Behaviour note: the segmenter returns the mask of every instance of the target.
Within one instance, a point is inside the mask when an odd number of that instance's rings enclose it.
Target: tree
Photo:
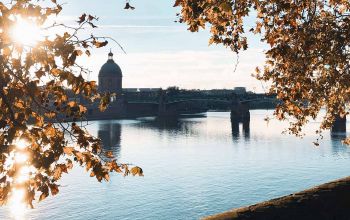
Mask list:
[[[180,92],[180,88],[176,86],[170,86],[172,87],[168,87],[166,90],[166,94],[169,96],[175,96],[179,94]]]
[[[297,135],[302,135],[302,128],[309,121],[316,118],[322,108],[326,108],[326,114],[323,119],[318,133],[325,129],[329,129],[337,116],[343,117],[350,113],[347,109],[350,99],[350,2],[346,0],[292,0],[270,1],[248,0],[176,0],[174,6],[181,6],[181,12],[178,16],[180,22],[187,24],[190,31],[199,31],[199,29],[209,27],[211,34],[209,43],[222,44],[237,53],[248,48],[247,38],[245,33],[249,31],[259,36],[263,42],[268,44],[269,48],[266,52],[266,63],[263,70],[256,68],[256,77],[260,80],[271,82],[270,92],[274,94],[282,101],[275,111],[276,118],[283,120],[289,118],[293,119],[290,125],[289,131]],[[248,29],[244,23],[244,19],[249,16],[255,17],[256,23],[255,27]]]
[[[80,30],[87,25],[95,28],[96,17],[84,14],[78,18],[78,27],[71,27],[54,22],[50,23],[48,19],[61,12],[62,6],[54,0],[49,1],[19,0],[5,4],[0,1],[0,86],[0,204],[6,204],[17,189],[25,192],[24,202],[33,208],[32,201],[39,196],[39,202],[50,195],[56,195],[59,191],[57,183],[63,173],[67,173],[75,163],[85,167],[88,172],[99,181],[109,181],[109,172],[116,172],[125,174],[142,175],[142,168],[134,167],[129,170],[128,165],[117,163],[112,153],[103,151],[100,140],[90,135],[83,126],[75,122],[68,125],[67,121],[75,121],[83,117],[87,108],[76,100],[69,100],[67,95],[70,91],[89,101],[99,101],[101,110],[106,109],[111,94],[98,94],[95,82],[84,80],[87,70],[76,62],[79,57],[84,55],[89,56],[91,48],[99,48],[108,44],[107,38],[103,38],[92,35],[81,40],[79,36]],[[40,26],[47,31],[55,33],[55,29],[60,28],[58,34],[41,39],[32,45],[16,41],[12,35],[13,28],[22,20]]]

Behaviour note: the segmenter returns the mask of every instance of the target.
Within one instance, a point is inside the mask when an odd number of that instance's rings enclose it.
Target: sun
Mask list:
[[[35,46],[35,45],[40,39],[41,34],[41,30],[34,20],[22,18],[23,17],[17,17],[16,21],[14,26],[12,27],[11,36],[14,42],[20,44],[24,46]]]

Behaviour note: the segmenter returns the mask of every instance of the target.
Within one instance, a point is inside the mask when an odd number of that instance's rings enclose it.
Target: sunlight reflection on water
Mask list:
[[[13,189],[11,193],[11,195],[9,203],[9,207],[10,213],[12,218],[16,220],[22,220],[26,219],[26,213],[28,209],[24,201],[25,195],[25,190],[23,189]]]
[[[16,149],[12,153],[11,151],[9,159],[7,162],[7,167],[16,166],[17,172],[13,179],[8,179],[8,181],[11,181],[14,187],[10,193],[8,204],[8,208],[11,218],[17,220],[22,220],[27,219],[26,212],[27,214],[28,208],[26,201],[25,203],[26,195],[26,190],[22,184],[29,180],[31,174],[37,170],[32,166],[28,166],[27,162],[29,158],[27,152],[25,151],[28,146],[28,142],[22,139],[20,139],[15,142]]]

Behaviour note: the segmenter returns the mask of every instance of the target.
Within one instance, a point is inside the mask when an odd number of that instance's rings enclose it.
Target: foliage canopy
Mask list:
[[[301,135],[302,127],[311,119],[315,119],[322,107],[326,109],[326,114],[318,131],[330,128],[336,116],[343,117],[349,113],[346,107],[350,100],[350,2],[346,0],[281,0],[276,1],[246,0],[176,0],[174,6],[182,7],[179,15],[179,21],[188,25],[190,31],[197,31],[202,28],[209,27],[211,34],[209,43],[222,44],[237,52],[241,50],[246,50],[248,46],[246,34],[249,31],[259,36],[270,47],[266,52],[266,63],[263,69],[256,68],[256,78],[271,83],[270,92],[274,94],[282,101],[275,111],[277,118],[281,120],[288,118],[293,118],[289,129],[291,133]],[[255,18],[255,27],[247,28],[244,21],[248,15],[250,20]]]
[[[0,113],[0,204],[6,204],[17,189],[25,191],[24,202],[33,208],[32,201],[39,196],[39,201],[45,199],[49,194],[56,195],[59,191],[57,182],[61,177],[62,173],[66,173],[76,164],[80,164],[89,172],[91,177],[96,177],[97,181],[109,180],[109,172],[138,175],[142,175],[142,168],[136,167],[129,170],[128,165],[117,163],[112,153],[103,151],[100,140],[90,135],[82,124],[74,122],[69,124],[65,121],[75,121],[84,116],[87,110],[77,99],[69,99],[69,93],[92,102],[99,100],[101,111],[107,107],[110,94],[98,94],[95,82],[85,80],[86,70],[76,62],[79,57],[84,55],[89,56],[91,48],[99,48],[107,45],[106,38],[97,37],[93,35],[83,39],[79,38],[79,33],[85,26],[96,27],[93,23],[98,19],[91,15],[84,14],[79,17],[76,26],[70,27],[50,20],[61,12],[62,6],[55,1],[19,0],[6,3],[0,2]],[[11,34],[13,27],[21,20],[25,20],[29,23],[34,23],[46,31],[55,33],[57,29],[61,30],[55,35],[46,37],[37,41],[34,45],[28,45],[15,40]]]

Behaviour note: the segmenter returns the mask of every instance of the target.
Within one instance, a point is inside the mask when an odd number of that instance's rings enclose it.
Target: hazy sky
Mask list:
[[[93,56],[83,62],[94,72],[90,75],[90,80],[97,80],[98,72],[102,64],[106,61],[109,48],[112,48],[115,55],[115,60],[123,70],[123,81],[124,87],[166,87],[175,85],[186,89],[197,88],[201,89],[222,88],[232,88],[238,86],[246,86],[249,90],[263,91],[262,84],[251,76],[256,66],[263,64],[264,58],[263,49],[264,45],[254,38],[250,38],[250,48],[240,54],[238,69],[234,72],[236,60],[236,55],[228,49],[221,46],[208,46],[209,33],[205,30],[198,33],[192,33],[186,30],[186,25],[175,23],[177,8],[172,7],[174,0],[154,0],[150,1],[140,0],[134,0],[130,3],[136,7],[136,11],[124,10],[125,0],[74,0],[66,2],[62,15],[66,22],[70,22],[84,12],[98,16],[100,19],[98,23],[99,29],[95,30],[96,35],[113,37],[123,46],[127,53],[123,53],[116,44],[111,43],[107,47],[95,51]]]

